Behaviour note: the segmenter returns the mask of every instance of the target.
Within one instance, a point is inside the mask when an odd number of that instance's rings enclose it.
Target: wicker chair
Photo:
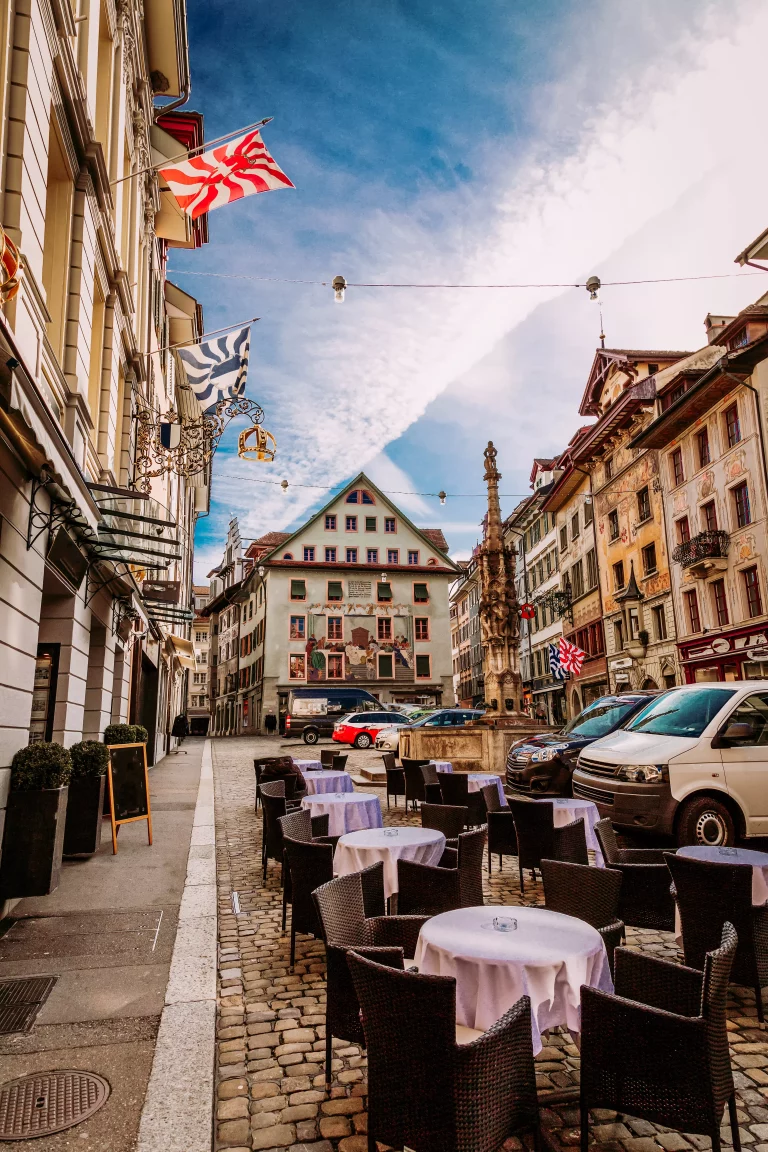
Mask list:
[[[584,920],[598,930],[604,942],[612,975],[614,970],[614,954],[624,935],[624,925],[617,915],[622,879],[621,874],[611,869],[590,867],[566,862],[543,859],[540,866],[544,890],[545,908]]]
[[[379,862],[361,872],[339,877],[315,889],[312,895],[319,917],[326,948],[327,973],[326,1028],[326,1084],[330,1088],[332,1067],[332,1040],[334,1036],[352,1043],[364,1045],[365,1040],[360,1019],[360,1009],[346,960],[348,949],[354,948],[362,954],[374,956],[379,962],[402,968],[405,957],[412,958],[415,952],[419,933],[427,917],[370,915],[369,904],[372,892],[379,888],[383,908],[383,864]]]
[[[551,802],[513,799],[509,803],[514,821],[517,839],[520,885],[520,891],[524,894],[524,869],[530,869],[535,877],[535,869],[540,867],[541,859],[559,860],[588,866],[588,859],[584,821],[580,819],[559,828],[554,825],[553,806]]]
[[[261,759],[255,758],[253,762],[255,775],[255,802],[254,809],[257,813],[258,811],[260,796],[260,785],[263,761]]]
[[[530,1021],[530,999],[524,996],[485,1033],[472,1032],[470,1043],[457,1043],[455,979],[396,970],[352,949],[346,958],[360,1005],[368,1055],[368,1150],[376,1152],[377,1140],[395,1148],[411,1147],[421,1152],[496,1152],[510,1135],[533,1132],[535,1145],[539,1147],[539,1120]]]
[[[406,777],[403,769],[399,768],[394,765],[394,755],[390,753],[383,754],[386,777],[386,785],[387,807],[390,808],[390,796],[394,796],[395,800],[395,806],[397,806],[397,799],[398,795],[406,796]]]
[[[435,829],[443,832],[449,847],[458,848],[458,836],[464,831],[469,810],[460,806],[425,804],[421,807],[421,823],[423,828]]]
[[[316,887],[333,880],[333,846],[329,844],[296,840],[284,835],[283,842],[287,873],[290,877],[291,891],[291,927],[290,968],[294,967],[296,936],[297,932],[318,936],[323,935],[316,906],[312,898],[312,893]]]
[[[424,781],[424,802],[428,804],[442,804],[442,794],[436,765],[430,762],[421,764],[421,770]]]
[[[418,805],[425,800],[425,781],[420,767],[425,761],[403,758],[401,761],[405,777],[405,803],[407,809],[409,802],[414,810]]]
[[[485,823],[486,817],[486,810],[485,801],[481,791],[469,792],[469,781],[467,773],[440,773],[443,804],[467,807],[469,811],[468,826],[475,826]]]
[[[261,783],[260,788],[263,815],[262,852],[263,880],[266,881],[269,858],[282,864],[282,835],[279,823],[279,819],[287,814],[284,780]]]
[[[398,858],[398,909],[400,913],[430,916],[461,907],[481,906],[484,902],[482,887],[482,858],[486,837],[486,827],[461,833],[458,838],[458,849],[446,848],[438,866],[426,865]]]
[[[581,992],[581,1150],[588,1152],[588,1108],[607,1108],[685,1132],[711,1137],[713,1152],[720,1152],[720,1124],[727,1102],[734,1148],[739,1152],[740,1142],[726,1026],[727,985],[737,947],[736,933],[729,922],[723,926],[720,946],[706,954],[702,972],[622,948],[616,951],[615,996],[583,985]]]
[[[333,766],[334,759],[337,754],[336,750],[333,748],[328,749],[321,749],[320,754],[321,768],[325,770],[331,769]]]
[[[502,811],[509,811],[507,802],[502,803],[497,785],[493,784],[482,786],[481,790],[485,803],[486,813]]]
[[[623,878],[618,914],[624,923],[629,926],[670,931],[674,930],[674,904],[670,891],[670,877],[664,861],[664,850],[646,849],[619,849],[611,820],[602,819],[595,826],[595,833],[607,867],[621,871]]]
[[[674,883],[674,894],[681,922],[685,963],[692,968],[701,969],[714,940],[719,939],[725,921],[732,923],[739,939],[731,973],[733,983],[754,989],[758,1019],[762,1023],[764,1019],[761,989],[768,986],[768,908],[764,906],[754,907],[752,903],[752,869],[750,865],[713,862],[679,856],[667,851],[665,859]]]
[[[335,753],[331,766],[334,771],[340,771],[338,772],[346,771],[346,766],[348,758],[348,754],[344,753]]]
[[[487,815],[488,839],[488,874],[491,874],[492,855],[499,855],[499,868],[501,872],[503,865],[503,859],[504,855],[518,856],[517,836],[511,808],[507,807],[498,811],[489,811]],[[497,789],[493,789],[497,794]]]
[[[283,891],[282,914],[282,930],[285,931],[287,918],[287,906],[292,903],[292,878],[290,870],[286,865],[284,850],[285,838],[306,843],[314,842],[329,845],[334,849],[339,837],[328,835],[329,818],[327,814],[310,818],[309,811],[298,809],[278,818],[283,851],[282,886]]]

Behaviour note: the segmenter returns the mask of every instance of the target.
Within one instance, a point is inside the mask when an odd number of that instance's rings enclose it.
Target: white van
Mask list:
[[[647,829],[676,836],[678,844],[730,845],[741,837],[768,835],[768,681],[695,684],[676,688],[657,696],[622,728],[591,744],[580,756],[573,777],[573,795],[595,802],[602,817],[608,817],[618,827]]]

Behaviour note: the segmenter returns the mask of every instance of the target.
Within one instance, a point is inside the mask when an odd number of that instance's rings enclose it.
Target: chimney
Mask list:
[[[704,324],[707,335],[708,344],[712,345],[718,343],[718,338],[723,329],[728,326],[735,317],[711,314],[707,314]]]

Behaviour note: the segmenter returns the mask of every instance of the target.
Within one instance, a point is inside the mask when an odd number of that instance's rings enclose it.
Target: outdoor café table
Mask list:
[[[535,1054],[542,1049],[541,1033],[562,1024],[574,1035],[580,1033],[580,989],[583,984],[609,992],[614,991],[604,942],[595,928],[579,919],[537,907],[487,905],[454,910],[434,916],[422,925],[413,962],[422,973],[456,978],[457,1024],[485,1031],[525,994],[531,999],[533,1048]],[[494,917],[517,922],[517,929],[501,932],[493,926]]]
[[[306,783],[308,795],[327,793],[351,793],[355,790],[351,777],[345,771],[327,770],[311,770],[302,772]]]
[[[304,774],[309,771],[321,770],[322,766],[321,761],[312,759],[302,760],[292,758],[294,765],[298,767],[300,771]]]
[[[329,814],[329,835],[336,836],[359,829],[381,828],[383,823],[379,799],[374,793],[352,792],[350,793],[327,793],[308,795],[301,802],[302,808],[308,809],[312,816]]]
[[[442,771],[449,772],[453,772],[453,767],[452,762],[439,760],[430,760],[429,763],[435,766],[438,772]]]
[[[584,822],[587,847],[594,852],[594,860],[595,866],[601,868],[605,867],[603,856],[594,829],[595,824],[599,821],[600,815],[596,805],[591,801],[574,798],[554,798],[556,799],[536,801],[552,803],[554,823],[555,827],[560,827],[581,818]]]
[[[752,867],[752,904],[759,907],[768,901],[768,854],[745,848],[734,848],[719,846],[694,845],[678,848],[677,855],[717,863],[749,865]],[[681,924],[676,904],[675,913],[675,935],[679,944],[682,940]]]
[[[406,826],[394,828],[372,828],[347,833],[340,838],[335,851],[334,862],[334,872],[340,876],[359,871],[379,861],[383,861],[385,898],[389,898],[398,891],[397,860],[403,859],[422,864],[437,866],[444,850],[446,839],[443,833],[433,829]]]
[[[479,791],[488,784],[496,784],[498,788],[499,796],[502,806],[507,806],[507,800],[505,796],[501,779],[498,775],[489,773],[468,773],[468,792],[475,792]],[[436,766],[438,773],[443,772],[453,773],[453,766],[451,762],[439,761],[430,761]]]

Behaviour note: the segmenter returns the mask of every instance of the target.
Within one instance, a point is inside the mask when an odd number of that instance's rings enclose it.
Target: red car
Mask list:
[[[409,724],[409,718],[396,712],[364,712],[352,714],[343,718],[334,725],[332,739],[338,742],[351,745],[357,748],[367,748],[372,746],[379,731],[394,724],[401,723]]]

